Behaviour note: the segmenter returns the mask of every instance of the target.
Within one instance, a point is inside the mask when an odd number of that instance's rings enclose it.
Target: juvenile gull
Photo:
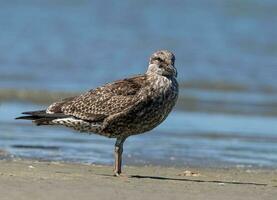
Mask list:
[[[25,115],[15,119],[22,119],[31,120],[37,125],[62,125],[82,132],[99,134],[111,138],[116,138],[115,149],[115,155],[114,172],[116,176],[121,175],[121,168],[123,148],[123,144],[127,137],[132,135],[139,134],[149,131],[159,125],[169,114],[176,102],[178,95],[177,71],[174,65],[175,59],[174,54],[166,50],[162,50],[154,53],[150,58],[148,69],[145,74],[136,76],[113,82],[89,91],[79,96],[67,98],[52,104],[45,110],[27,112],[21,113]]]

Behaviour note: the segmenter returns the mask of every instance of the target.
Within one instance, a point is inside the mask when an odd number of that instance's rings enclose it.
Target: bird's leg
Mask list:
[[[114,170],[114,174],[115,176],[119,176],[121,174],[122,158],[123,148],[123,144],[126,138],[117,138],[115,145],[115,157]]]

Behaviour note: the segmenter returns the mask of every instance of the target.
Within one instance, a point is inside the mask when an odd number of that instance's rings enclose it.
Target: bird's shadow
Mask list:
[[[263,186],[268,186],[268,184],[262,183],[248,182],[230,181],[211,180],[209,180],[194,179],[182,178],[174,178],[158,176],[147,176],[135,175],[131,175],[126,177],[129,177],[127,178],[142,179],[147,179],[158,180],[175,181],[189,182],[206,183],[226,184],[237,185],[246,185]],[[97,174],[100,175],[105,176],[114,177],[113,175],[101,174]]]
[[[163,180],[181,181],[187,182],[191,182],[208,183],[226,184],[243,185],[249,185],[262,186],[266,186],[269,184],[260,183],[248,182],[230,181],[211,180],[204,180],[196,179],[178,178],[173,178],[157,176],[145,176],[137,175],[133,175],[129,177],[131,178],[146,179]]]

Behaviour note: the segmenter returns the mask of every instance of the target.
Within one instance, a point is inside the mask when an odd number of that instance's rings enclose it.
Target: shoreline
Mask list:
[[[234,86],[228,86],[218,87],[215,83],[211,84],[212,87],[205,88],[204,85],[193,87],[193,84],[181,84],[180,91],[187,89],[189,90],[192,89],[203,91],[219,92],[217,93],[219,94],[214,96],[212,95],[206,99],[204,94],[204,96],[199,96],[201,93],[195,94],[181,92],[177,101],[176,108],[181,111],[189,111],[193,112],[198,111],[204,111],[210,113],[223,113],[237,115],[243,114],[246,115],[253,115],[270,116],[274,117],[277,116],[276,103],[272,98],[277,95],[277,92],[274,90],[248,90],[240,89]],[[72,96],[76,96],[81,94],[81,91],[53,91],[46,89],[24,89],[6,88],[2,88],[0,91],[0,103],[7,102],[15,102],[28,103],[40,105],[48,105],[55,101],[66,98]],[[254,94],[261,95],[261,98],[269,99],[262,102],[255,100],[245,103],[244,101],[240,101],[240,98],[244,99],[246,96],[244,95],[250,95],[249,97]],[[222,98],[222,94],[226,94],[229,92],[234,93],[238,95],[244,93],[241,97],[237,99],[230,99]],[[234,104],[238,107],[253,107],[252,111],[248,109],[234,109]],[[258,107],[263,109],[263,111],[254,109]]]
[[[255,199],[275,199],[277,194],[277,169],[258,169],[218,168],[189,168],[183,169],[170,167],[148,166],[124,166],[123,171],[125,175],[121,177],[114,177],[112,171],[113,167],[104,165],[90,165],[74,163],[54,162],[16,159],[16,160],[9,159],[7,160],[0,160],[0,193],[3,194],[1,199],[45,199],[49,200],[62,198],[69,199],[169,199]]]

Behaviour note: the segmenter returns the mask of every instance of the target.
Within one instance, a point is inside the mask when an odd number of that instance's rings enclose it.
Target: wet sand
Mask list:
[[[214,199],[249,199],[253,200],[264,199],[262,200],[276,199],[277,193],[277,170],[261,169],[230,168],[226,169],[204,168],[184,169],[157,167],[150,166],[140,167],[124,166],[124,172],[129,176],[117,177],[112,177],[112,166],[89,165],[54,162],[44,162],[28,160],[2,160],[0,163],[0,192],[2,200],[11,199],[45,199],[49,200],[54,199],[125,199]]]

